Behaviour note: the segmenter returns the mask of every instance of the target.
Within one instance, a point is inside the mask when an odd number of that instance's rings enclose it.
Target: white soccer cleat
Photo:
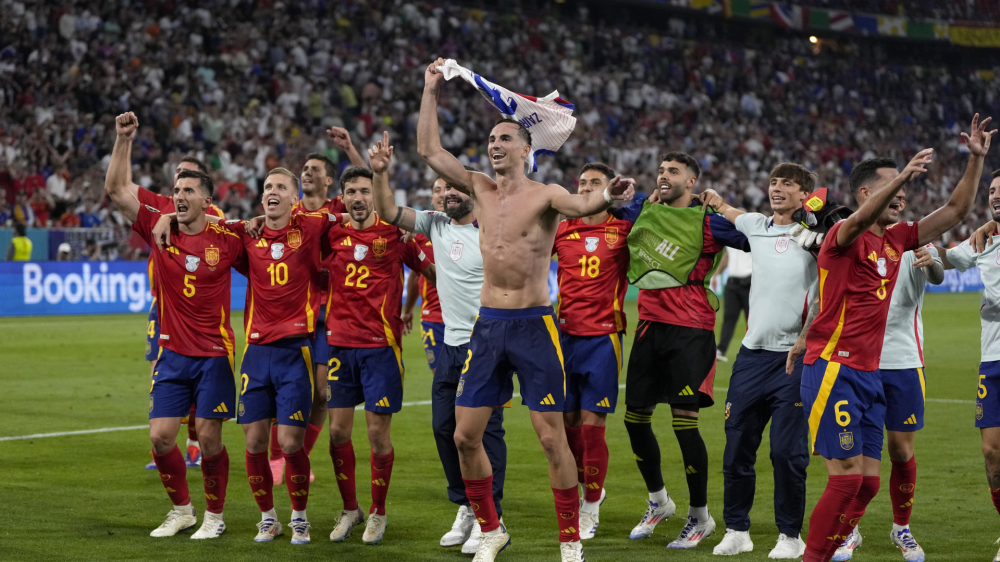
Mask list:
[[[222,514],[216,514],[205,511],[202,526],[190,537],[193,539],[205,539],[216,538],[225,532],[226,528]]]
[[[890,538],[893,544],[899,548],[906,562],[924,562],[925,558],[924,551],[915,540],[908,526],[903,526],[898,532],[894,529],[890,534]]]
[[[646,538],[652,535],[654,529],[659,522],[669,519],[676,511],[676,504],[668,497],[667,503],[661,505],[655,502],[648,501],[648,507],[639,524],[630,532],[630,539],[639,539]]]
[[[596,507],[593,511],[581,509],[579,513],[579,532],[581,540],[587,540],[594,537],[599,523],[599,509],[606,499],[607,495],[606,490],[602,488],[601,495]]]
[[[480,540],[472,562],[493,562],[497,554],[502,551],[510,545],[511,540],[510,536],[507,532],[505,526],[501,523],[498,528],[485,533],[481,533]]]
[[[578,541],[572,542],[560,542],[561,558],[561,562],[584,562],[584,555],[582,545],[582,543]]]
[[[269,460],[270,469],[272,473],[273,483],[274,486],[278,486],[284,483],[284,478],[283,478],[285,463],[285,459],[282,457],[278,457],[280,458]]]
[[[293,535],[291,540],[291,544],[296,545],[308,544],[311,542],[310,535],[310,524],[306,521],[302,519],[294,519],[289,523],[289,527],[293,530]]]
[[[861,546],[862,542],[862,538],[856,526],[842,545],[836,551],[832,559],[833,562],[843,562],[851,559],[855,549]]]
[[[726,362],[728,362],[728,358],[721,350],[717,350],[717,354],[716,357],[717,361]]]
[[[256,542],[270,542],[277,537],[282,536],[283,532],[281,524],[273,519],[269,518],[257,523],[258,533],[253,540]]]
[[[377,545],[381,543],[384,536],[387,523],[387,519],[386,515],[378,515],[373,513],[368,516],[365,530],[362,539],[366,545]]]
[[[481,526],[479,522],[475,521],[470,533],[469,537],[463,544],[461,550],[462,554],[473,555],[477,553],[482,536]]]
[[[194,527],[197,523],[196,513],[193,506],[189,505],[180,510],[175,508],[168,512],[166,520],[158,527],[150,533],[150,537],[167,537],[176,535],[179,532],[188,530]]]
[[[365,520],[362,510],[359,508],[352,511],[342,510],[342,511],[333,530],[330,535],[330,540],[334,542],[342,542],[351,535],[353,528],[358,525],[363,524]]]
[[[999,550],[993,562],[1000,562],[1000,552]],[[994,543],[996,544],[1000,544],[1000,539],[999,539]]]
[[[440,546],[445,547],[450,547],[462,545],[469,539],[475,525],[475,516],[470,506],[460,506],[455,520],[450,531],[443,535],[440,541]]]
[[[754,546],[748,531],[739,531],[727,528],[724,536],[722,540],[713,550],[713,555],[734,555],[752,551]]]
[[[800,536],[794,537],[790,537],[784,534],[779,534],[776,545],[771,551],[767,557],[771,559],[799,559],[804,555],[805,549],[805,543]]]
[[[676,549],[688,549],[696,547],[702,540],[710,536],[716,528],[716,524],[713,518],[709,515],[708,519],[702,522],[695,518],[689,515],[686,524],[677,538],[666,546],[667,548]]]

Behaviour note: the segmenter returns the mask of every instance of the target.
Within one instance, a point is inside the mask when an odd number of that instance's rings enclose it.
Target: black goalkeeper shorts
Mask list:
[[[715,336],[713,331],[642,320],[638,324],[628,364],[625,401],[628,408],[640,408],[669,403],[674,409],[697,409],[714,405],[713,388],[715,374],[716,352]]]

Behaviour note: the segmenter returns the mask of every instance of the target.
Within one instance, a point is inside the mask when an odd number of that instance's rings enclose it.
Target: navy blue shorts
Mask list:
[[[859,371],[835,362],[819,359],[812,365],[804,365],[800,392],[805,416],[809,425],[810,441],[813,453],[831,459],[843,459],[861,455],[881,460],[886,409],[885,395],[879,371]]]
[[[513,399],[513,373],[517,373],[523,403],[534,411],[564,411],[566,384],[561,346],[552,306],[520,309],[499,309],[482,307],[472,332],[468,355],[457,390],[456,405],[465,407],[504,406]]]
[[[567,387],[564,411],[569,412],[584,410],[593,412],[614,413],[619,390],[619,379],[622,367],[622,347],[623,337],[621,333],[593,336],[577,336],[561,333],[560,341],[564,356]]]
[[[916,431],[922,429],[924,424],[925,381],[923,368],[912,369],[890,370],[880,369],[880,374],[882,381],[886,404],[885,428],[890,431]]]
[[[152,361],[158,359],[160,351],[160,347],[158,342],[160,333],[158,317],[157,302],[155,297],[154,297],[149,310],[146,334],[146,343],[145,360]]]
[[[330,356],[330,350],[327,339],[327,333],[325,322],[325,305],[320,307],[315,330],[311,341],[312,345],[312,357],[314,363],[324,365],[328,364]]]
[[[442,323],[421,321],[421,334],[426,357],[431,370],[435,371],[441,354],[444,343],[444,335],[445,325]]]
[[[998,398],[1000,398],[1000,360],[980,363],[976,405],[976,428],[1000,427],[1000,406],[998,406]]]
[[[177,417],[182,418],[189,415],[193,403],[197,404],[196,417],[228,419],[234,417],[236,404],[236,392],[232,356],[210,357],[188,357],[163,348],[154,370],[149,403],[149,418]]]
[[[238,423],[246,424],[262,420],[276,418],[279,425],[290,425],[305,428],[308,422],[312,400],[314,380],[314,361],[311,355],[311,341],[307,338],[288,338],[262,345],[249,344],[242,358],[238,410]]]
[[[364,402],[366,411],[390,414],[401,411],[403,396],[403,379],[404,371],[402,360],[392,347],[364,348],[350,348],[330,346],[331,355],[328,362],[327,389],[327,408],[352,408]]]

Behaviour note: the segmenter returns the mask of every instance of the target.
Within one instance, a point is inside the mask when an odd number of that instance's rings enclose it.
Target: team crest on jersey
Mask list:
[[[464,385],[465,381],[464,378],[460,380],[458,386],[457,385],[456,397],[458,397],[462,395],[464,390]]]
[[[977,402],[976,407],[976,419],[978,420],[982,420],[983,416],[983,408],[981,403]],[[151,405],[152,403],[152,397],[151,399]]]
[[[373,246],[372,250],[375,256],[381,256],[385,254],[387,249],[387,239],[380,237],[373,240]]]
[[[192,272],[196,271],[201,260],[197,256],[187,255],[185,259],[185,267],[187,271]],[[206,256],[207,254],[207,248],[206,250]]]
[[[270,247],[270,251],[271,255],[274,260],[279,260],[282,258],[284,249],[284,244],[278,243],[273,243]]]
[[[453,261],[458,261],[462,256],[464,248],[464,244],[459,241],[454,241],[450,249],[449,256]]]
[[[731,402],[727,402],[725,407],[724,418],[724,419],[728,420],[730,416],[731,410]]]
[[[887,243],[884,246],[885,252],[889,259],[893,261],[899,261],[900,257],[899,253]]]
[[[356,261],[360,261],[364,259],[368,251],[368,247],[360,244],[354,247],[354,257]]]
[[[598,243],[599,239],[596,237],[587,237],[585,240],[585,247],[588,252],[594,252],[597,248]]]
[[[776,239],[775,250],[778,253],[784,253],[788,250],[790,237],[788,236],[781,236]]]
[[[840,434],[839,433],[840,442],[840,446],[845,450],[850,450],[854,447],[853,432],[845,432]]]
[[[238,415],[241,417],[245,415],[245,406],[243,401],[242,398],[239,402],[238,407]]]
[[[220,260],[220,252],[218,248],[213,247],[205,248],[205,257],[206,263],[210,266],[214,266],[218,264]]]
[[[605,239],[608,245],[611,246],[615,245],[619,239],[619,232],[617,227],[605,227]]]
[[[878,258],[876,264],[877,262],[877,270],[880,275],[885,277],[887,273],[886,262],[886,258]]]
[[[301,246],[302,240],[301,231],[297,230],[289,230],[286,235],[289,248],[295,249]]]

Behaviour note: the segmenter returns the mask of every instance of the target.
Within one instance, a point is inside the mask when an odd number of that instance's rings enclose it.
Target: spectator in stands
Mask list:
[[[83,205],[83,210],[78,214],[80,222],[80,226],[84,228],[92,228],[101,226],[102,222],[100,215],[94,210],[94,204],[92,200],[86,199]]]
[[[6,194],[6,190],[0,188],[0,227],[7,227],[12,220],[12,215],[11,210],[7,202]]]
[[[48,225],[50,213],[53,206],[51,199],[48,195],[44,187],[40,187],[35,189],[30,201],[30,205],[34,214],[34,222],[33,226],[37,228],[46,228]]]
[[[87,261],[103,261],[104,258],[96,241],[92,238],[88,238],[85,244],[85,248],[81,258]]]
[[[59,245],[56,258],[56,261],[73,261],[72,252],[72,248],[70,244],[64,242]]]
[[[26,191],[22,189],[17,192],[15,198],[15,202],[11,212],[13,220],[17,224],[21,224],[26,226],[34,224],[34,213],[28,201]]]
[[[8,246],[6,254],[6,261],[30,261],[32,256],[32,242],[26,235],[26,226],[22,223],[16,223],[14,226],[14,236]]]

